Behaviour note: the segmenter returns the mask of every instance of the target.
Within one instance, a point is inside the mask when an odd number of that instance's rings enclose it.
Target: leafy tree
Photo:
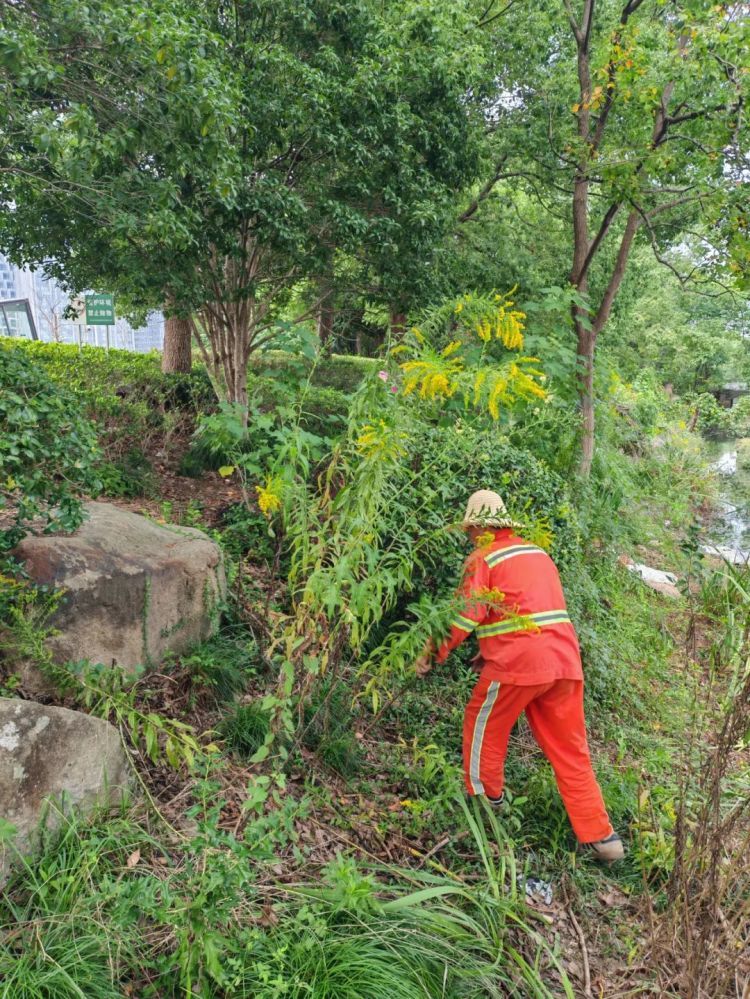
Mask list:
[[[661,261],[674,268],[668,251],[689,232],[695,233],[695,256],[689,265],[693,278],[716,278],[722,264],[740,273],[748,264],[747,222],[741,190],[749,152],[743,110],[747,95],[747,20],[744,5],[708,5],[686,0],[671,4],[634,0],[568,0],[519,8],[492,2],[485,17],[496,31],[498,65],[505,87],[502,98],[492,106],[496,151],[486,184],[463,215],[471,220],[510,183],[544,208],[554,233],[563,221],[571,266],[565,278],[576,290],[570,314],[581,368],[582,449],[581,472],[589,472],[594,446],[594,357],[599,335],[606,326],[635,245],[649,242]]]
[[[717,389],[726,381],[747,380],[750,375],[750,305],[743,295],[717,294],[700,294],[694,289],[684,289],[675,276],[665,272],[645,245],[634,251],[631,264],[612,315],[606,354],[626,377],[633,378],[645,367],[653,368],[662,382],[671,385],[678,394],[701,393]],[[687,266],[676,254],[672,256],[676,266],[683,268]]]
[[[435,241],[451,217],[453,194],[476,172],[480,125],[471,87],[482,67],[481,50],[466,3],[409,2],[385,6],[372,0],[344,4],[330,0],[266,0],[233,3],[100,0],[85,6],[70,0],[22,0],[6,8],[1,58],[2,145],[0,155],[0,244],[15,259],[42,265],[73,289],[107,284],[143,306],[169,302],[175,315],[191,316],[199,347],[221,393],[245,406],[247,357],[273,336],[275,320],[301,277],[326,275],[336,252],[349,252],[393,281]]]

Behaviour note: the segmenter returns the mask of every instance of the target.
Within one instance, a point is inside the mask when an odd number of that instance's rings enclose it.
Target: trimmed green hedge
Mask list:
[[[160,369],[161,355],[156,351],[140,354],[122,350],[83,346],[79,352],[77,345],[19,340],[11,341],[14,347],[44,366],[51,378],[64,384],[74,391],[90,397],[110,395],[134,390],[151,401],[160,402],[173,398],[176,403],[191,403],[199,408],[212,407],[215,401],[213,390],[203,364],[196,361],[190,374],[164,374]],[[343,355],[333,355],[318,361],[312,375],[312,384],[318,389],[331,389],[347,394],[354,392],[364,376],[381,364],[377,359]],[[293,369],[303,375],[313,367],[311,360],[283,351],[265,351],[251,356],[249,367],[251,377],[273,379],[275,375],[287,374]]]
[[[78,345],[26,341],[13,341],[13,347],[22,352],[44,368],[50,377],[86,399],[100,405],[106,399],[137,399],[155,406],[200,408],[213,405],[214,392],[203,365],[195,365],[190,373],[165,374],[160,369],[161,357],[157,351],[142,354],[121,350],[83,346],[79,352]]]
[[[42,366],[35,364],[30,356],[7,342],[0,343],[0,511],[9,508],[12,513],[12,526],[0,530],[0,553],[20,541],[33,519],[42,517],[46,529],[74,530],[81,522],[83,516],[80,497],[87,492],[95,492],[101,487],[94,468],[99,457],[94,426],[83,414],[78,399],[64,387],[54,383]]]

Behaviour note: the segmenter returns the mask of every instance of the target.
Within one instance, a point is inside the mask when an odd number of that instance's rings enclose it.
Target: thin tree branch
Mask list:
[[[605,325],[609,317],[613,303],[625,273],[633,241],[641,221],[639,212],[634,209],[629,215],[621,241],[614,267],[592,325],[592,333],[595,338]]]
[[[511,0],[500,10],[491,16],[486,16],[487,12],[494,6],[494,0],[493,0],[482,17],[477,23],[477,27],[481,28],[487,26],[506,14],[519,0]]]
[[[588,56],[589,51],[591,31],[593,26],[594,0],[585,0],[581,28],[583,37],[582,46]]]
[[[501,169],[507,160],[508,155],[504,154],[496,165],[493,175],[490,177],[474,200],[470,203],[469,207],[458,217],[458,223],[464,223],[470,219],[477,211],[481,205],[491,194],[496,185],[504,176]]]
[[[574,16],[570,0],[564,0],[564,4],[565,8],[571,28],[579,48],[583,42],[583,35],[579,26]]]
[[[609,208],[605,214],[599,229],[596,235],[591,243],[581,268],[581,277],[587,275],[591,263],[617,214],[622,206],[622,202],[614,202]]]
[[[676,199],[670,202],[657,205],[646,212],[642,212],[644,220],[649,220],[665,211],[669,211],[684,204],[688,204],[696,201],[700,202],[702,199],[702,194],[696,194],[692,196]],[[641,211],[640,207],[638,210]]]

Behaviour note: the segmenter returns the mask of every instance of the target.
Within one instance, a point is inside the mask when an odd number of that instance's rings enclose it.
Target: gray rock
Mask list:
[[[716,558],[733,565],[742,565],[747,566],[750,562],[750,550],[745,550],[724,545],[712,544],[708,545],[701,545],[701,551],[710,556]]]
[[[675,574],[650,567],[643,564],[626,561],[626,567],[641,578],[648,587],[664,595],[678,599],[682,595],[677,585],[678,580]]]
[[[197,529],[159,525],[144,517],[108,504],[95,502],[86,505],[88,518],[73,535],[31,536],[24,539],[13,553],[35,583],[63,590],[65,595],[50,623],[59,633],[48,641],[56,662],[88,660],[132,672],[138,666],[160,663],[167,651],[180,652],[193,643],[209,637],[216,623],[215,605],[225,594],[225,576],[220,548],[206,535]],[[28,690],[40,692],[49,688],[28,664],[21,671]]]
[[[73,808],[86,813],[97,804],[106,804],[118,801],[127,787],[128,761],[118,733],[108,722],[79,712],[17,699],[0,698],[0,818],[17,829],[10,842],[24,854],[33,850],[41,821],[50,829],[59,824],[61,811],[68,812]],[[0,880],[17,853],[8,843],[0,845]]]

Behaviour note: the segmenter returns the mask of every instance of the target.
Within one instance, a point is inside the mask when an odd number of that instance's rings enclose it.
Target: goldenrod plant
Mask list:
[[[539,358],[523,355],[526,313],[514,307],[511,293],[482,296],[469,294],[426,315],[420,325],[412,327],[403,343],[392,350],[403,377],[402,394],[409,396],[415,393],[422,400],[444,404],[455,397],[461,400],[465,408],[488,413],[494,422],[524,400],[547,400],[546,376],[539,366]]]
[[[414,589],[446,556],[457,566],[461,557],[461,535],[450,523],[468,493],[472,477],[486,475],[489,482],[516,481],[515,462],[497,439],[497,420],[549,395],[537,360],[521,355],[525,316],[508,295],[466,295],[432,310],[386,358],[382,369],[367,376],[352,399],[347,426],[315,478],[310,479],[310,458],[303,434],[288,433],[264,482],[256,488],[262,512],[280,522],[291,553],[289,579],[292,603],[288,613],[277,617],[274,649],[281,658],[278,701],[267,706],[276,712],[258,759],[266,758],[282,732],[291,735],[290,697],[307,697],[321,677],[341,668],[345,656],[358,663],[353,697],[364,700],[376,714],[412,677],[412,664],[424,642],[443,633],[456,610],[455,575],[441,570],[439,586],[419,598]],[[551,474],[540,468],[535,479],[528,456],[521,459],[527,482],[514,490],[514,501],[533,541],[548,550],[555,545],[556,526],[561,526],[563,547],[571,507],[554,486],[555,502],[548,506],[549,487],[538,482]],[[516,610],[503,604],[503,594],[490,595],[511,619]],[[444,507],[435,506],[436,483],[445,491]]]

